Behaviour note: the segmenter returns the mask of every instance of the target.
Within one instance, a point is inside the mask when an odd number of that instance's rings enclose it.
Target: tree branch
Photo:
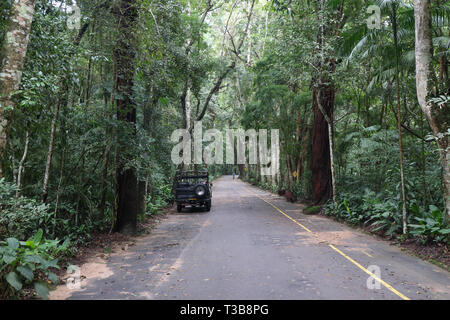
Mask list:
[[[201,121],[203,118],[206,112],[210,102],[213,96],[220,90],[221,84],[230,71],[234,69],[236,65],[236,61],[232,61],[232,62],[225,70],[217,79],[214,86],[210,91],[204,104],[200,115],[197,119],[197,121]],[[237,58],[239,58],[240,50],[245,40],[249,26],[250,26],[251,19],[255,2],[255,0],[253,0],[251,5],[250,10],[247,16],[247,22],[245,30],[243,34],[237,47],[233,44],[235,50],[234,52]],[[231,35],[230,36],[233,43]]]

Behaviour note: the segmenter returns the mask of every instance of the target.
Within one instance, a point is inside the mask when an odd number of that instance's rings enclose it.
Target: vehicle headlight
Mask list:
[[[197,196],[201,196],[205,195],[206,191],[205,187],[203,186],[197,186],[195,190],[195,192]]]

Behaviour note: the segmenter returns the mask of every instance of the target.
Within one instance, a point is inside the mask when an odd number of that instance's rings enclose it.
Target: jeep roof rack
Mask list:
[[[207,170],[180,170],[176,172],[176,178],[179,179],[192,179],[205,178],[209,178],[209,174]]]

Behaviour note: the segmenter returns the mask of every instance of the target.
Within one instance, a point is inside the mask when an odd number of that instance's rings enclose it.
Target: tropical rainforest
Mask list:
[[[53,270],[62,256],[72,255],[96,233],[136,234],[138,224],[173,203],[173,181],[178,167],[171,161],[172,131],[182,128],[192,132],[195,123],[201,122],[204,129],[280,129],[280,172],[272,176],[260,175],[260,164],[209,164],[208,169],[212,178],[238,170],[241,179],[273,192],[289,192],[297,201],[319,207],[324,214],[393,239],[414,239],[425,245],[431,243],[447,244],[449,240],[450,190],[450,87],[449,70],[450,48],[450,4],[439,0],[40,0],[1,0],[0,8],[0,297],[11,297],[29,284],[44,298],[48,295],[48,281],[58,281]]]

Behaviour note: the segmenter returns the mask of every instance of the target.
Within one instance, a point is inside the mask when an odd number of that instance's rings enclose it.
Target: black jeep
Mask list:
[[[181,171],[176,173],[176,193],[175,197],[177,205],[177,211],[181,212],[183,208],[189,205],[191,208],[203,206],[209,212],[211,208],[212,188],[212,183],[209,182],[209,176],[208,171]]]

